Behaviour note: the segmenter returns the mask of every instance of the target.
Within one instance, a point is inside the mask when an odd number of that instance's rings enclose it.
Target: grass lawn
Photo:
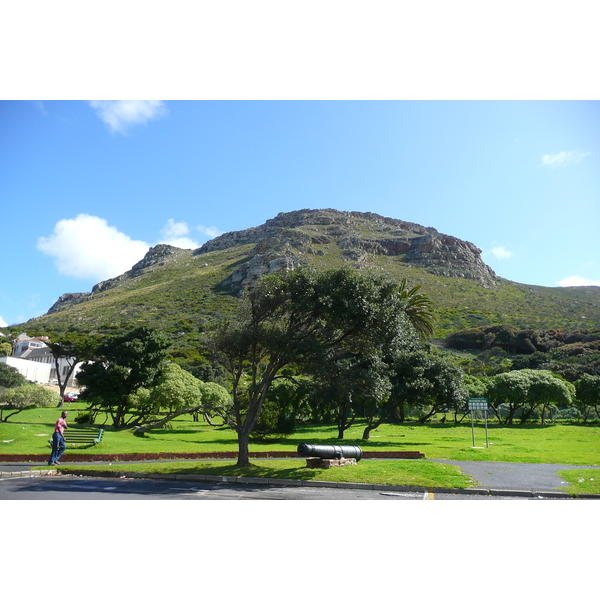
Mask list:
[[[475,483],[470,477],[461,473],[456,466],[421,461],[403,460],[361,460],[356,466],[343,468],[334,468],[327,470],[306,468],[304,460],[295,459],[281,460],[258,460],[253,460],[250,469],[238,468],[232,461],[187,461],[163,463],[146,463],[93,466],[82,465],[61,467],[61,472],[85,474],[85,471],[98,470],[120,473],[136,472],[153,473],[220,475],[282,479],[347,482],[410,486],[432,487],[467,488]]]
[[[600,466],[600,426],[566,425],[517,425],[509,427],[490,424],[488,428],[489,447],[485,448],[485,431],[482,422],[475,425],[475,448],[472,448],[472,436],[470,423],[457,425],[447,422],[421,425],[410,423],[398,425],[383,425],[371,433],[371,440],[361,440],[363,425],[356,425],[346,431],[344,440],[337,440],[337,429],[333,425],[301,426],[289,437],[266,443],[251,443],[250,452],[288,450],[294,452],[300,442],[358,445],[365,451],[398,451],[415,450],[424,453],[427,458],[513,462],[548,463]],[[103,441],[97,446],[77,449],[78,454],[123,454],[173,452],[184,453],[237,451],[236,433],[227,427],[213,427],[202,421],[196,422],[186,415],[172,421],[170,429],[151,430],[143,437],[135,436],[131,430],[113,431],[111,426],[100,421],[96,426],[105,428]],[[2,454],[46,454],[49,450],[48,440],[51,436],[53,425],[60,412],[56,409],[33,409],[21,413],[7,423],[0,423],[0,461]],[[66,407],[69,412],[68,422],[73,430],[79,426],[72,421],[77,412],[86,408],[84,403],[74,403]],[[67,452],[76,450],[69,446]]]
[[[571,494],[600,494],[600,471],[593,469],[570,469],[568,470],[558,471],[558,475],[565,481],[572,484],[558,489],[565,491]]]
[[[410,423],[398,425],[383,425],[371,433],[371,440],[361,440],[364,425],[356,425],[346,431],[344,440],[338,440],[336,426],[318,425],[304,425],[288,437],[266,443],[251,443],[250,452],[287,450],[295,453],[300,442],[358,445],[365,451],[420,451],[429,459],[568,464],[586,466],[600,466],[600,425],[536,425],[508,427],[490,424],[488,428],[489,447],[485,447],[485,431],[482,423],[477,423],[475,429],[475,448],[473,448],[470,422],[458,425],[447,422],[421,425]],[[129,469],[216,474],[345,481],[443,487],[469,487],[470,480],[451,466],[417,460],[361,460],[354,469],[308,470],[300,460],[264,460],[252,459],[253,465],[249,470],[237,470],[233,462],[186,461],[166,464],[118,465],[119,470]],[[152,430],[143,437],[136,437],[131,430],[115,431],[101,420],[96,426],[105,428],[103,441],[98,446],[86,447],[68,446],[65,458],[71,453],[94,455],[105,454],[185,453],[237,451],[236,433],[226,427],[212,427],[203,421],[195,422],[187,415],[172,421],[169,429]],[[7,423],[0,423],[0,463],[4,454],[49,454],[49,443],[54,423],[60,411],[56,409],[33,409],[21,413]],[[79,410],[85,410],[85,403],[74,403],[67,406],[71,429],[77,429],[74,418]],[[583,477],[587,487],[600,492],[592,474],[575,477],[574,486],[584,485],[578,480]],[[575,471],[570,471],[564,477],[567,482]]]

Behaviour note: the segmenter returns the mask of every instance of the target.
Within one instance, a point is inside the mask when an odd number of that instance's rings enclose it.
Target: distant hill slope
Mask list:
[[[162,245],[152,248],[142,260],[126,273],[97,285],[88,293],[62,295],[46,315],[12,328],[16,330],[44,330],[96,332],[131,327],[144,323],[163,329],[179,345],[185,346],[210,322],[224,315],[233,314],[240,294],[263,274],[306,265],[322,270],[348,265],[363,271],[384,272],[396,279],[406,277],[410,285],[419,284],[435,303],[438,317],[437,336],[469,327],[505,323],[527,328],[600,328],[600,287],[552,288],[515,283],[498,277],[481,259],[481,251],[473,244],[420,225],[369,213],[348,212],[326,209],[281,213],[260,226],[219,236],[193,251]]]

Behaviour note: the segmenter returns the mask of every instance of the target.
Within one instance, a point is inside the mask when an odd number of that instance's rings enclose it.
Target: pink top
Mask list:
[[[64,418],[60,417],[57,421],[55,425],[55,428],[54,432],[58,432],[62,435],[64,434],[64,430],[68,428],[67,424]]]

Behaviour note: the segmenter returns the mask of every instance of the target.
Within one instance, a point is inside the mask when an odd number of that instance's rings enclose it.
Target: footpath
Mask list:
[[[468,489],[452,488],[433,488],[418,486],[395,486],[378,484],[333,482],[322,482],[306,480],[274,479],[227,476],[115,472],[101,469],[105,465],[111,464],[113,468],[120,462],[93,462],[99,468],[86,472],[86,476],[95,477],[114,477],[166,479],[277,486],[300,486],[387,490],[391,491],[448,493],[452,494],[533,497],[565,499],[580,498],[593,498],[600,499],[600,494],[581,494],[574,496],[565,491],[556,489],[570,485],[557,475],[558,471],[583,468],[599,469],[600,478],[600,467],[590,467],[579,465],[535,464],[439,460],[431,460],[435,462],[456,465],[466,474],[472,477],[479,484]],[[0,479],[12,477],[43,477],[56,476],[61,472],[61,468],[51,467],[33,470],[32,467],[44,466],[44,463],[4,462],[0,461]],[[88,463],[70,462],[64,464],[65,469]],[[152,463],[170,461],[147,460],[138,462]]]

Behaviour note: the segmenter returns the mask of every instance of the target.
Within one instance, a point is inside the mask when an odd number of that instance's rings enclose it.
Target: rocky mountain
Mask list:
[[[343,260],[359,267],[366,266],[370,255],[392,256],[407,264],[422,268],[430,273],[444,277],[460,277],[477,281],[485,287],[496,284],[498,280],[495,274],[481,259],[481,250],[473,244],[448,235],[441,234],[434,228],[385,217],[372,213],[346,212],[334,210],[306,210],[279,214],[260,226],[224,234],[211,240],[195,251],[181,249],[166,245],[159,245],[150,249],[144,258],[125,273],[117,277],[97,284],[89,293],[65,294],[49,309],[49,314],[62,311],[117,286],[130,279],[142,276],[151,270],[191,254],[196,256],[249,245],[248,258],[223,280],[222,284],[238,295],[264,274],[311,264],[310,256],[324,256],[329,253],[340,253]]]
[[[126,280],[138,277],[147,273],[151,270],[156,267],[164,266],[168,262],[183,256],[187,256],[191,251],[162,244],[151,248],[146,254],[142,260],[137,263],[127,272],[117,277],[98,283],[93,287],[91,292],[85,293],[69,293],[63,294],[49,310],[47,314],[63,311],[77,304],[85,301],[91,298],[96,294],[106,291],[117,286]]]
[[[233,312],[241,294],[264,274],[306,265],[319,270],[349,265],[360,270],[384,272],[395,279],[406,277],[410,285],[420,284],[437,306],[439,336],[462,328],[507,322],[522,327],[600,327],[600,288],[547,288],[516,283],[498,277],[481,259],[481,250],[471,243],[439,232],[433,228],[369,213],[306,209],[280,214],[256,227],[224,234],[191,251],[161,244],[151,249],[144,258],[123,275],[97,284],[89,293],[63,294],[45,315],[26,324],[31,329],[103,331],[145,322],[162,328],[175,338],[190,336],[216,318]]]
[[[473,244],[448,235],[440,234],[436,229],[378,215],[373,213],[345,212],[330,209],[326,210],[301,210],[288,213],[281,213],[261,226],[242,231],[227,233],[204,244],[194,254],[202,254],[246,244],[254,244],[249,261],[238,267],[224,283],[239,291],[250,284],[263,274],[311,263],[305,255],[324,256],[334,248],[340,251],[344,260],[360,265],[368,262],[369,255],[394,256],[400,261],[422,268],[431,273],[444,277],[461,277],[478,281],[487,286],[495,284],[498,280],[494,273],[481,259],[481,250]]]

